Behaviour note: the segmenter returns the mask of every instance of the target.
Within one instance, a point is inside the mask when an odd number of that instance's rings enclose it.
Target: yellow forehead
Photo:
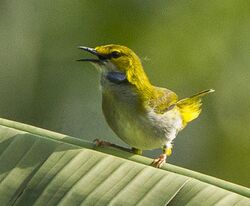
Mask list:
[[[108,54],[112,52],[117,51],[126,55],[127,54],[132,54],[133,52],[132,50],[127,47],[121,45],[109,44],[111,45],[97,46],[95,49],[98,53],[103,54]]]

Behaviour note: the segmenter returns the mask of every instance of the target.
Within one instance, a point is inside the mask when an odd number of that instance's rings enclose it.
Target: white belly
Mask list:
[[[150,149],[160,148],[164,145],[171,143],[176,136],[178,132],[182,126],[182,121],[179,116],[175,116],[177,112],[175,111],[170,111],[163,115],[155,114],[151,114],[154,112],[150,112],[143,117],[139,116],[131,118],[128,118],[122,113],[116,116],[117,123],[117,127],[113,127],[113,129],[121,139],[129,145],[133,147],[145,150]]]
[[[109,125],[116,134],[125,142],[132,147],[138,148],[143,150],[159,148],[164,145],[170,143],[176,136],[178,132],[182,127],[182,120],[179,111],[175,108],[163,114],[157,114],[152,110],[140,110],[139,106],[138,97],[135,95],[131,95],[131,93],[127,93],[126,87],[124,91],[120,90],[118,91],[120,92],[103,90],[103,112],[106,119]]]

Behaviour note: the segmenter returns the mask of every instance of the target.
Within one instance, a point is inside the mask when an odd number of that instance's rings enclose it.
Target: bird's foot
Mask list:
[[[97,139],[96,140],[95,138],[94,143],[96,147],[101,147],[108,146],[116,148],[127,152],[131,152],[131,150],[127,148],[114,144],[110,142]]]
[[[165,154],[161,154],[156,160],[155,158],[151,164],[153,166],[157,168],[161,168],[166,161],[167,157],[167,155]]]
[[[113,144],[111,143],[110,142],[97,139],[96,139],[92,142],[94,142],[95,146],[99,147],[102,146],[110,146]]]

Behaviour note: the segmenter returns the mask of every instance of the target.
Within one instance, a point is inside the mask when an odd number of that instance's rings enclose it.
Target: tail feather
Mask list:
[[[201,104],[202,106],[201,97],[202,97],[207,94],[214,92],[216,90],[210,89],[209,90],[205,90],[194,95],[188,98],[183,99],[177,102],[177,105],[182,116],[184,124],[184,126],[189,122],[197,118],[201,112]]]
[[[188,98],[190,98],[201,97],[209,93],[211,93],[215,91],[214,89],[207,89],[209,90],[204,90],[200,92],[195,94]]]

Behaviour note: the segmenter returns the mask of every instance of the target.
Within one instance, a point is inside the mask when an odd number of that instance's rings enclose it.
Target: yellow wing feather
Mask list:
[[[208,90],[205,90],[194,95],[188,98],[183,99],[177,102],[177,107],[178,107],[183,119],[184,126],[189,122],[197,118],[201,112],[201,107],[202,103],[201,101],[201,97],[209,93],[214,92],[213,88]]]
[[[152,98],[150,99],[149,100],[148,104],[153,108],[156,113],[161,114],[165,113],[172,105],[174,106],[177,101],[178,97],[174,92],[168,89],[163,88],[159,87],[154,87],[153,93],[152,94]]]

